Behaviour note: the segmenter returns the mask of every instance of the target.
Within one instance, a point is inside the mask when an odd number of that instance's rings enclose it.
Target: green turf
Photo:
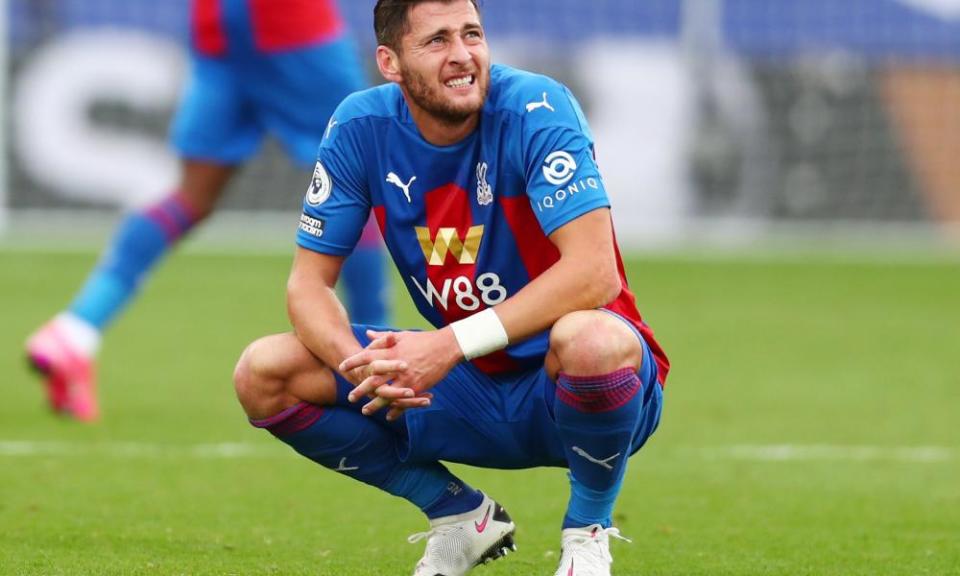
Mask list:
[[[857,263],[819,258],[765,259],[651,257],[628,261],[630,278],[642,308],[673,360],[662,429],[632,462],[616,518],[634,544],[614,543],[615,575],[960,575],[960,266],[957,262]],[[141,299],[107,336],[101,359],[103,423],[84,427],[50,418],[21,356],[22,341],[33,327],[66,302],[95,256],[0,253],[0,575],[242,574],[313,575],[409,574],[422,548],[405,543],[406,535],[424,529],[424,522],[410,506],[309,464],[246,422],[232,395],[231,367],[245,344],[260,334],[286,329],[283,290],[290,257],[181,255],[164,265]],[[456,467],[467,479],[505,503],[518,524],[518,553],[477,571],[477,575],[552,574],[557,557],[558,525],[566,499],[565,477],[559,469],[501,472]],[[812,450],[809,458],[774,460],[751,458],[750,448],[780,445]],[[202,444],[236,443],[246,452],[234,458],[204,456]],[[406,298],[400,295],[402,323],[415,322]],[[15,455],[16,440],[47,452]],[[909,458],[919,446],[935,450],[930,460]]]

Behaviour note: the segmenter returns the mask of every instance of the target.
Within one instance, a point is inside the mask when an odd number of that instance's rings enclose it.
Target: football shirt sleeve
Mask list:
[[[544,92],[544,99],[554,103],[549,110],[534,110],[525,115],[523,130],[524,171],[528,196],[533,210],[545,234],[549,235],[559,227],[592,210],[610,205],[595,158],[593,141],[580,107],[570,93],[560,85],[554,85]]]
[[[340,126],[333,119],[318,152],[318,159],[303,202],[303,209],[297,234],[297,245],[316,252],[345,257],[352,251],[359,238],[370,211],[369,193],[362,165],[362,151],[352,123]]]

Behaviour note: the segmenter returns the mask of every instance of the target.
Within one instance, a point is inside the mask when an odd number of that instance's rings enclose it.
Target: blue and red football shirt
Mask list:
[[[397,84],[386,84],[348,96],[334,114],[320,147],[315,171],[304,202],[297,242],[301,247],[326,254],[349,255],[371,210],[375,213],[388,249],[420,313],[438,328],[501,303],[559,260],[559,252],[548,238],[553,231],[587,212],[610,205],[595,159],[593,139],[579,105],[566,87],[550,78],[495,64],[491,69],[491,86],[477,131],[451,146],[436,146],[422,139]],[[547,331],[473,362],[488,374],[541,366],[548,346]],[[638,312],[617,253],[622,291],[606,308],[628,319],[640,330],[656,358],[662,385],[670,364]]]
[[[345,28],[344,22],[335,0],[191,0],[191,33],[193,48],[202,55],[212,57],[223,56],[232,48],[231,44],[245,43],[247,37],[252,37],[254,48],[258,51],[268,53],[280,52],[335,40],[343,35]]]

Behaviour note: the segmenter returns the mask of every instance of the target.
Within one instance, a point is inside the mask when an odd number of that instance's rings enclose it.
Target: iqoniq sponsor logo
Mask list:
[[[580,179],[575,182],[570,183],[567,187],[559,189],[537,201],[537,205],[538,211],[542,212],[556,207],[567,199],[579,193],[589,189],[600,190],[600,183],[598,178],[592,177],[587,178]]]
[[[550,183],[556,186],[563,186],[571,179],[578,166],[572,155],[565,151],[555,151],[546,157],[542,170],[545,178]]]

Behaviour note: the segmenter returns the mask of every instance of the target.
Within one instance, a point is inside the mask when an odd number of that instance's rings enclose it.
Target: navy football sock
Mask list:
[[[419,507],[430,518],[462,513],[477,508],[482,498],[476,491],[457,478],[438,462],[426,464],[406,464],[399,459],[396,434],[380,423],[353,410],[340,407],[321,407],[305,403],[300,403],[269,419],[250,421],[255,427],[264,428],[302,455],[323,466],[407,500]]]
[[[179,196],[175,194],[149,208],[127,215],[118,227],[110,246],[69,307],[69,311],[97,328],[102,330],[121,312],[136,293],[143,278],[163,255],[188,231],[196,224],[196,220]]]
[[[638,394],[642,385],[634,370],[627,368],[609,374],[594,376],[571,376],[561,373],[558,378],[554,410],[560,438],[563,443],[570,469],[571,497],[563,523],[563,528],[580,527],[597,524],[607,527],[611,526],[613,507],[621,486],[631,448],[632,439],[639,419],[643,396]]]

